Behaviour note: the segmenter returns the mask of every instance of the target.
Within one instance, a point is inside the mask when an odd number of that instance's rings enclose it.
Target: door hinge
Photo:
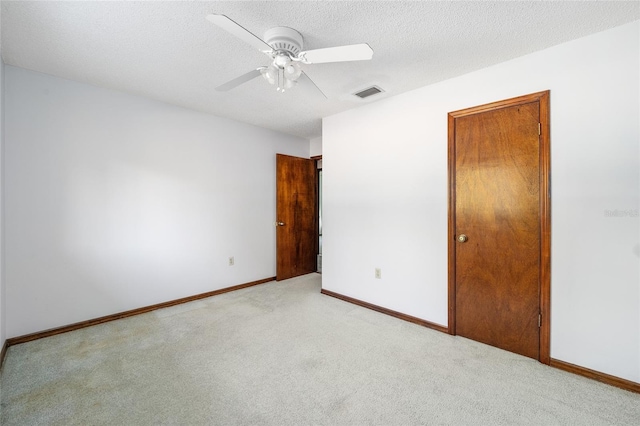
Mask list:
[[[538,133],[540,137],[541,134],[541,123],[538,123]]]
[[[539,314],[538,319],[538,325],[539,329],[541,327],[541,323],[542,319],[541,318],[541,314]]]

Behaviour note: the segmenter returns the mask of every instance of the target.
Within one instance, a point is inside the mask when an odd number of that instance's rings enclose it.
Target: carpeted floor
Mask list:
[[[524,424],[547,425],[640,425],[640,395],[628,392],[542,365],[536,361],[458,337],[450,336],[319,294],[321,275],[314,274],[280,282],[273,282],[44,339],[10,347],[0,379],[2,425],[309,425],[411,425],[415,424],[504,425]]]

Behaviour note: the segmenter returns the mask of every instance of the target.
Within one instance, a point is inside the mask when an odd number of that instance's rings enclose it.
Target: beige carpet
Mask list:
[[[340,425],[411,425],[415,424],[496,425],[532,424],[537,425],[640,425],[640,395],[547,367],[532,360],[458,337],[452,337],[319,294],[321,275],[314,274],[281,282],[273,282],[195,302],[11,347],[0,379],[2,425]]]

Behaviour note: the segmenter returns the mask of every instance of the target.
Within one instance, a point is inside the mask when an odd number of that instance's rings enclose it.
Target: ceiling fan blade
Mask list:
[[[264,41],[231,19],[224,15],[216,14],[209,14],[206,18],[211,22],[247,43],[265,54],[270,54],[273,49]]]
[[[305,63],[311,64],[337,62],[349,61],[368,60],[372,59],[373,51],[371,47],[365,43],[358,44],[318,49],[302,52],[298,56]]]
[[[255,78],[261,75],[262,68],[258,68],[229,81],[215,88],[216,91],[228,91]]]
[[[298,80],[298,82],[302,85],[307,87],[308,88],[313,88],[318,92],[323,95],[325,99],[329,99],[328,98],[324,93],[313,81],[305,72],[302,72]]]

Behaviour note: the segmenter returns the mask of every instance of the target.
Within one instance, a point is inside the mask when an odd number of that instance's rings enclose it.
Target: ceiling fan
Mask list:
[[[267,30],[264,35],[264,41],[225,15],[217,14],[209,14],[206,19],[270,57],[271,61],[268,66],[262,66],[216,87],[217,91],[228,91],[261,75],[280,92],[293,87],[299,82],[303,84],[311,85],[326,97],[324,94],[302,69],[301,64],[307,65],[322,63],[369,60],[373,57],[373,51],[369,45],[365,43],[303,51],[303,37],[297,30],[287,27],[277,27]]]

